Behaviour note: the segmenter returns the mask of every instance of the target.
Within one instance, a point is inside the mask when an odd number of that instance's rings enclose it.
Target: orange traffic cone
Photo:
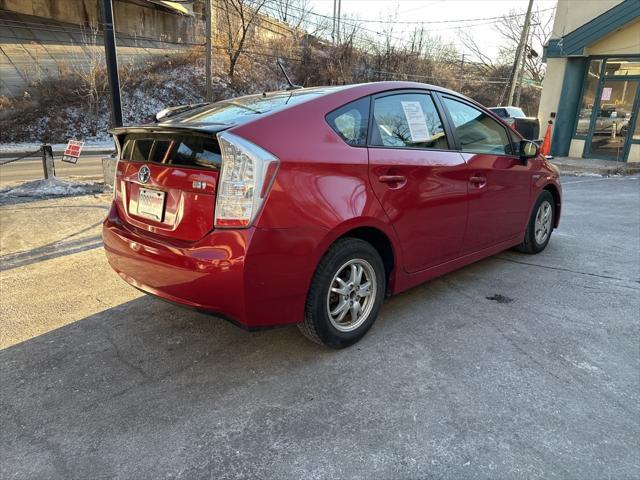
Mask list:
[[[553,122],[549,120],[544,138],[540,151],[541,154],[546,157],[550,157],[551,143],[551,126]]]

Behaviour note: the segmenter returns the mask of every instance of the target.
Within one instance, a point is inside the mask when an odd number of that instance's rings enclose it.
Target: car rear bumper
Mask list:
[[[196,242],[182,242],[166,239],[142,231],[123,222],[118,216],[117,209],[113,207],[103,225],[103,238],[106,255],[111,266],[126,282],[145,292],[184,306],[219,315],[246,328],[253,329],[300,322],[303,318],[307,290],[314,268],[311,252],[305,250],[313,247],[313,242],[309,242],[309,232],[252,228],[233,230],[217,229]]]

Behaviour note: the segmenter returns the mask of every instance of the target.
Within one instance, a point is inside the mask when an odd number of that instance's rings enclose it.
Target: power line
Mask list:
[[[494,20],[501,20],[505,18],[514,18],[524,16],[526,16],[526,12],[521,14],[513,14],[501,16],[472,18],[464,19],[440,20],[434,20],[422,21],[418,20],[410,21],[386,20],[362,19],[357,19],[355,20],[362,23],[403,24],[430,24],[453,23],[460,23],[481,21]],[[538,10],[538,13],[554,10],[554,7]]]
[[[502,16],[470,18],[466,19],[443,20],[425,21],[406,21],[359,19],[346,19],[341,21],[352,25],[357,25],[352,22],[363,23],[403,24],[429,24],[452,23],[460,23],[493,20],[499,21],[505,18],[514,18],[524,16],[527,14],[517,13],[519,14],[511,14]],[[281,6],[286,6],[291,9],[318,17],[330,20],[333,18],[327,15],[321,14],[311,11],[305,11],[305,10],[293,5],[286,5],[277,0],[271,0],[269,4],[275,3]],[[546,8],[537,12],[541,12],[553,10],[555,8]],[[378,33],[380,32],[367,29],[364,29],[373,33]]]
[[[406,10],[401,13],[405,14],[411,12],[417,11],[443,1],[445,0],[435,0],[428,3],[426,3],[417,7]]]
[[[505,18],[514,18],[522,16],[527,14],[513,14],[497,17],[488,17],[468,19],[463,19],[439,21],[409,22],[411,24],[431,24],[460,22],[480,22],[439,28],[430,28],[426,33],[462,28],[466,29],[496,23]],[[378,30],[372,30],[361,25],[361,21],[357,19],[341,19],[342,23],[368,33],[376,35],[378,37],[383,36],[401,43],[406,43],[411,41],[410,39],[398,37],[386,32],[382,32]],[[294,5],[287,5],[278,0],[272,0],[264,6],[264,12],[270,12],[273,17],[277,16],[277,12],[274,13],[275,8],[273,4],[281,6],[285,6],[289,9],[306,15],[310,15],[330,21],[333,17],[302,9]],[[291,16],[301,23],[306,22],[317,27],[326,27],[318,21],[314,22],[300,16],[296,17],[292,13]],[[368,43],[372,39],[354,35],[354,39],[359,40],[364,43]],[[391,20],[387,21],[374,21],[392,25],[406,23]],[[555,8],[542,9],[538,12],[553,10]]]

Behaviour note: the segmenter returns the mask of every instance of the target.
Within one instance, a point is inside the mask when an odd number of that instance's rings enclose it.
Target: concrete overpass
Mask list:
[[[21,94],[30,82],[49,76],[56,76],[61,70],[70,66],[86,64],[90,59],[102,55],[104,51],[102,36],[99,27],[99,0],[0,0],[0,95],[13,96]],[[178,52],[204,43],[204,25],[201,15],[202,3],[196,3],[187,9],[178,4],[173,8],[171,2],[157,3],[145,0],[115,0],[114,11],[119,58],[123,63],[133,58]]]

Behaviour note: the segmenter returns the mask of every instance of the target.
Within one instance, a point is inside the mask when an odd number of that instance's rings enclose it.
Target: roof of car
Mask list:
[[[391,90],[414,89],[425,89],[454,94],[460,96],[457,92],[429,84],[401,81],[385,81],[335,86],[326,86],[312,87],[289,90],[282,90],[242,96],[205,104],[199,104],[185,111],[178,113],[155,124],[111,129],[111,133],[117,134],[127,131],[142,130],[147,131],[173,129],[187,129],[210,133],[253,120],[265,114],[288,108],[293,105],[330,94],[348,90],[356,97],[376,94]]]

